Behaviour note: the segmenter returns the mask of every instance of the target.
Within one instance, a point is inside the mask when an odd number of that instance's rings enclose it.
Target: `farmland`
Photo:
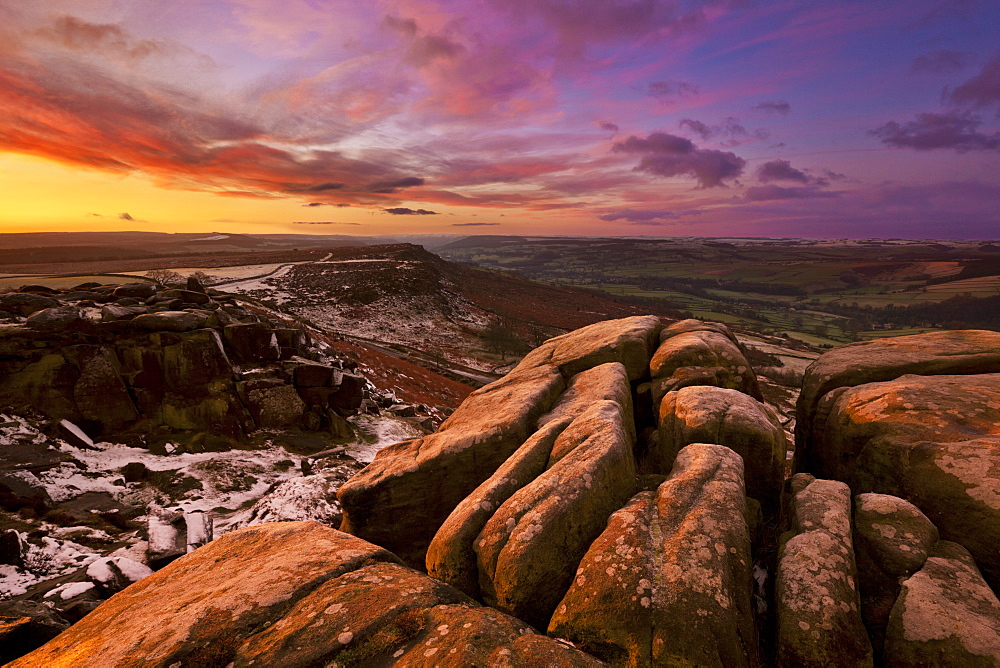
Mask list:
[[[626,301],[656,304],[747,329],[793,338],[815,346],[830,346],[854,340],[923,332],[939,326],[996,327],[994,301],[1000,301],[1000,258],[994,246],[978,242],[834,241],[739,239],[571,239],[507,237],[470,237],[437,250],[445,258],[482,267],[515,272],[531,279],[592,289]]]

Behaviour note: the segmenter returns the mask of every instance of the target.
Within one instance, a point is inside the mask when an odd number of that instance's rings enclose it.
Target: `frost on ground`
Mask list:
[[[8,453],[12,447],[29,445],[50,458],[47,467],[23,466],[4,456],[2,475],[48,494],[54,513],[85,498],[99,498],[135,510],[136,518],[119,530],[109,526],[95,527],[101,522],[91,511],[72,517],[68,527],[64,519],[0,511],[3,526],[17,529],[23,544],[23,565],[0,564],[0,599],[24,594],[34,585],[93,566],[96,578],[109,556],[127,578],[148,559],[148,554],[172,546],[177,533],[168,520],[158,522],[159,516],[185,516],[191,543],[191,518],[204,513],[214,526],[214,537],[239,527],[271,521],[315,520],[331,526],[339,526],[341,511],[335,495],[340,486],[385,446],[422,435],[423,431],[408,419],[391,416],[361,415],[349,418],[358,439],[343,446],[346,457],[336,449],[314,456],[297,454],[270,440],[261,449],[163,455],[115,443],[97,442],[93,450],[77,448],[60,439],[49,437],[26,418],[0,414],[0,453]],[[157,527],[171,535],[159,535]]]
[[[425,433],[408,420],[386,416],[359,415],[352,417],[349,421],[359,435],[359,440],[346,446],[347,454],[360,462],[369,463],[374,459],[376,452],[389,445],[421,436]]]

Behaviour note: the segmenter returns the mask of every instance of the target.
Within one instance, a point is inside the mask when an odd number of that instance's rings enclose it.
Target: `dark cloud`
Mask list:
[[[697,95],[699,91],[698,87],[690,83],[679,81],[656,81],[648,84],[647,89],[647,95],[655,98],[665,103],[671,103]]]
[[[360,223],[351,222],[343,223],[345,222],[325,221],[293,221],[292,224],[295,225],[340,225],[361,226]]]
[[[343,188],[345,184],[341,183],[325,182],[327,183],[321,183],[309,186],[304,189],[307,192],[321,192],[333,190],[338,190]]]
[[[620,131],[620,127],[615,123],[608,121],[600,121],[596,123],[600,129],[610,132],[614,133],[618,133]]]
[[[413,209],[405,207],[397,207],[393,208],[389,208],[383,209],[384,212],[393,215],[438,215],[438,212],[422,209]]]
[[[688,139],[664,133],[654,133],[645,138],[630,136],[626,141],[617,143],[612,147],[614,152],[644,154],[638,165],[633,169],[665,177],[691,175],[695,177],[702,188],[721,186],[725,180],[737,177],[742,173],[747,162],[732,152],[704,149],[699,149]]]
[[[828,169],[823,169],[824,178],[830,181],[842,181],[847,179],[847,176],[845,174],[836,172]]]
[[[752,136],[740,122],[738,118],[728,117],[718,124],[712,125],[693,119],[682,119],[678,124],[682,129],[686,129],[699,135],[702,139],[706,140],[717,137],[724,137],[729,139],[722,145],[739,145],[741,139]],[[759,139],[764,139],[769,135],[761,130],[757,130],[753,136]]]
[[[788,115],[791,110],[790,104],[786,101],[766,101],[755,106],[754,109],[772,113],[777,113],[781,115]]]
[[[916,119],[902,124],[892,121],[868,133],[877,137],[887,146],[920,150],[953,149],[959,152],[982,150],[991,150],[1000,148],[1000,132],[988,135],[977,130],[983,124],[979,117],[966,112],[951,112],[942,114],[934,113],[922,113],[917,115]]]
[[[806,173],[791,166],[789,161],[777,159],[760,165],[756,171],[756,175],[759,180],[764,183],[768,183],[776,181],[789,181],[807,184],[813,181]]]
[[[366,192],[386,194],[394,193],[401,189],[410,187],[421,186],[426,182],[423,178],[415,177],[406,177],[393,180],[376,182],[369,185],[365,190]]]
[[[973,54],[968,52],[949,50],[937,50],[917,57],[911,63],[911,73],[946,73],[960,70],[967,66]]]
[[[500,223],[492,222],[472,222],[468,223],[456,223],[451,226],[465,227],[474,226],[493,226],[500,225]]]
[[[396,30],[408,36],[414,36],[418,33],[419,29],[418,25],[414,19],[410,18],[404,18],[388,15],[383,18],[383,24],[394,30]]]
[[[815,186],[791,187],[783,187],[771,185],[752,187],[747,189],[744,199],[749,202],[757,202],[781,200],[821,198],[838,198],[842,193],[835,191],[824,191]]]
[[[301,206],[306,207],[314,207],[327,206],[330,204],[323,202],[311,202],[304,204]]]
[[[1000,54],[989,61],[976,76],[970,79],[950,92],[946,93],[946,97],[951,103],[980,107],[987,106],[1000,102]]]
[[[135,221],[136,219],[132,217],[129,213],[125,212],[118,214],[118,218],[121,220],[130,221]]]
[[[678,219],[679,215],[673,211],[667,210],[651,210],[623,209],[610,212],[598,217],[602,220],[612,222],[620,220],[624,220],[632,224],[641,225],[661,225],[665,221],[672,221]]]
[[[682,128],[686,128],[695,133],[700,135],[704,139],[708,139],[712,137],[715,131],[712,127],[700,121],[692,119],[684,119],[679,122],[679,126]]]

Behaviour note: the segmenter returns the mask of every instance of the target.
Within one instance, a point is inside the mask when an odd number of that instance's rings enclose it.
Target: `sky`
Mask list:
[[[1000,3],[995,0],[828,0],[366,0],[0,0],[0,232],[114,230],[375,235],[404,233],[545,235],[1000,239]]]

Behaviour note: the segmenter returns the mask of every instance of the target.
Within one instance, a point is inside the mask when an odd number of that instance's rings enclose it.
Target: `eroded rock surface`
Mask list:
[[[921,568],[939,538],[938,529],[917,507],[901,498],[887,495],[869,493],[856,496],[854,500],[854,537],[861,596],[862,615],[877,655],[881,653],[885,630],[891,610],[900,592],[900,583]]]
[[[11,666],[71,666],[274,665],[289,666],[382,664],[459,666],[482,662],[500,666],[505,657],[528,659],[559,657],[552,665],[589,666],[602,664],[579,651],[536,634],[528,625],[497,610],[484,609],[453,588],[399,564],[394,555],[361,539],[309,522],[263,524],[230,533],[122,591],[43,647],[15,661]]]
[[[887,666],[970,666],[983,667],[1000,665],[1000,602],[982,578],[971,556],[962,546],[941,540],[931,552],[922,569],[901,584],[901,592],[892,610],[886,632],[885,655]]]
[[[871,666],[873,662],[871,645],[861,618],[851,526],[851,493],[843,482],[816,479],[806,474],[798,474],[791,479],[790,531],[782,537],[775,586],[777,625],[777,662],[784,666]]]
[[[543,628],[570,584],[577,564],[593,541],[605,527],[608,517],[635,493],[636,473],[632,449],[634,444],[623,424],[628,417],[620,405],[610,401],[600,401],[576,418],[556,440],[552,450],[567,449],[568,453],[553,466],[502,504],[485,526],[475,542],[481,591],[485,601]]]
[[[744,515],[743,461],[734,451],[719,445],[692,444],[681,450],[670,477],[654,491],[640,492],[610,518],[607,529],[592,544],[577,571],[573,584],[559,605],[549,625],[550,634],[569,639],[582,648],[615,665],[643,666],[654,665],[751,666],[759,663],[750,600],[750,543]]]
[[[735,390],[705,386],[694,386],[667,393],[660,404],[657,447],[647,455],[648,466],[652,472],[669,472],[675,456],[683,447],[691,443],[713,443],[727,446],[739,454],[744,460],[747,495],[770,504],[779,498],[783,481],[787,443],[778,417],[773,410],[749,396]]]

